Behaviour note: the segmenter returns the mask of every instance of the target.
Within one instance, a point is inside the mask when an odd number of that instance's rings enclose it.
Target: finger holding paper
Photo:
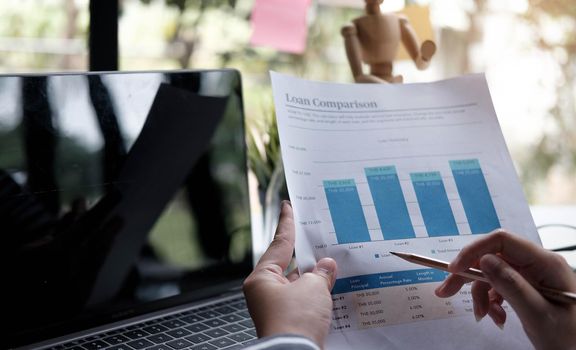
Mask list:
[[[503,328],[506,320],[506,313],[502,306],[503,299],[490,284],[479,281],[474,281],[472,284],[471,290],[473,301],[473,310],[477,321],[480,321],[484,316],[488,315],[499,328]]]
[[[576,291],[576,277],[566,262],[559,256],[545,250],[530,242],[501,230],[498,230],[464,248],[449,267],[449,271],[456,273],[471,267],[480,267],[493,289],[480,285],[482,282],[475,281],[476,296],[474,297],[475,309],[479,308],[481,313],[487,312],[494,319],[493,315],[496,310],[497,295],[501,295],[517,313],[528,336],[536,348],[568,348],[576,345],[576,305],[558,304],[545,299],[534,286],[546,287],[571,291]],[[454,294],[467,280],[452,275],[435,291],[439,297],[447,297]]]
[[[473,301],[473,310],[476,320],[479,321],[487,315],[491,318],[498,327],[502,328],[506,320],[506,312],[502,307],[503,299],[492,287],[489,283],[478,281],[474,281],[461,275],[451,274],[436,291],[437,296],[442,297],[447,297],[455,295],[460,290],[464,284],[472,282],[472,286],[471,290]],[[477,263],[473,267],[478,268]]]

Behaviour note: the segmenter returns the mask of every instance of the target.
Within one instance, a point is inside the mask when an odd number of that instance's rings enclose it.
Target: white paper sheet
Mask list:
[[[506,306],[509,316],[503,332],[487,319],[477,323],[474,318],[469,288],[450,299],[438,299],[432,291],[447,276],[443,272],[411,264],[389,254],[390,251],[413,252],[450,262],[463,246],[495,228],[503,227],[539,243],[539,239],[498,123],[484,76],[474,75],[432,83],[391,85],[387,84],[342,84],[307,81],[272,72],[272,81],[285,173],[296,222],[296,257],[301,270],[309,270],[320,257],[331,256],[339,263],[338,279],[333,291],[334,311],[327,349],[472,349],[525,349],[531,347],[512,308]]]

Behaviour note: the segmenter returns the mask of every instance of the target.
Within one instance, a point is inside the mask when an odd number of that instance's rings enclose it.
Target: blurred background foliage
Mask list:
[[[539,49],[551,56],[556,64],[555,70],[556,80],[553,102],[546,112],[546,125],[523,160],[522,168],[527,170],[523,172],[523,178],[527,184],[536,184],[553,172],[561,177],[566,177],[576,184],[576,35],[576,3],[571,0],[558,0],[552,1],[530,0],[530,6],[523,17],[530,25],[534,43]],[[561,27],[560,32],[551,32],[548,28],[552,22]]]
[[[428,72],[417,72],[409,62],[399,62],[395,67],[409,81],[436,80],[473,72],[486,72],[501,124],[526,192],[531,203],[546,204],[576,203],[576,7],[573,0],[413,0],[406,3],[429,6],[439,50]],[[250,14],[255,0],[121,0],[120,31],[120,69],[127,70],[234,67],[242,72],[248,131],[250,166],[261,187],[265,188],[277,165],[279,150],[268,71],[274,70],[317,80],[352,82],[340,34],[340,27],[363,12],[361,8],[348,8],[328,6],[314,1],[308,14],[309,29],[306,52],[301,55],[290,54],[263,47],[252,47],[249,43],[251,33]],[[4,72],[54,71],[87,70],[88,0],[7,0],[0,3],[0,70]]]

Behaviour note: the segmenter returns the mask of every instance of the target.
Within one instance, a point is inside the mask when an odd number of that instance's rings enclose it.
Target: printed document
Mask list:
[[[501,227],[538,243],[539,239],[497,119],[484,75],[472,75],[431,83],[405,84],[344,84],[308,81],[272,72],[272,83],[286,179],[296,221],[296,257],[301,271],[309,271],[320,258],[328,256],[337,260],[339,271],[332,294],[334,303],[331,331],[326,345],[328,349],[525,349],[531,346],[514,311],[505,304],[508,316],[503,331],[488,318],[476,323],[469,285],[452,298],[441,299],[434,296],[434,289],[448,276],[445,272],[412,264],[390,254],[395,251],[419,254],[450,262],[465,245]]]

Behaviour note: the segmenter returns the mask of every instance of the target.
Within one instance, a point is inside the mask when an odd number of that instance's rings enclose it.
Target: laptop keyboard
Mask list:
[[[247,310],[244,298],[240,296],[233,299],[203,307],[151,320],[76,340],[49,348],[51,350],[137,350],[141,349],[156,350],[173,350],[188,349],[192,350],[239,349],[257,338],[253,323]]]

